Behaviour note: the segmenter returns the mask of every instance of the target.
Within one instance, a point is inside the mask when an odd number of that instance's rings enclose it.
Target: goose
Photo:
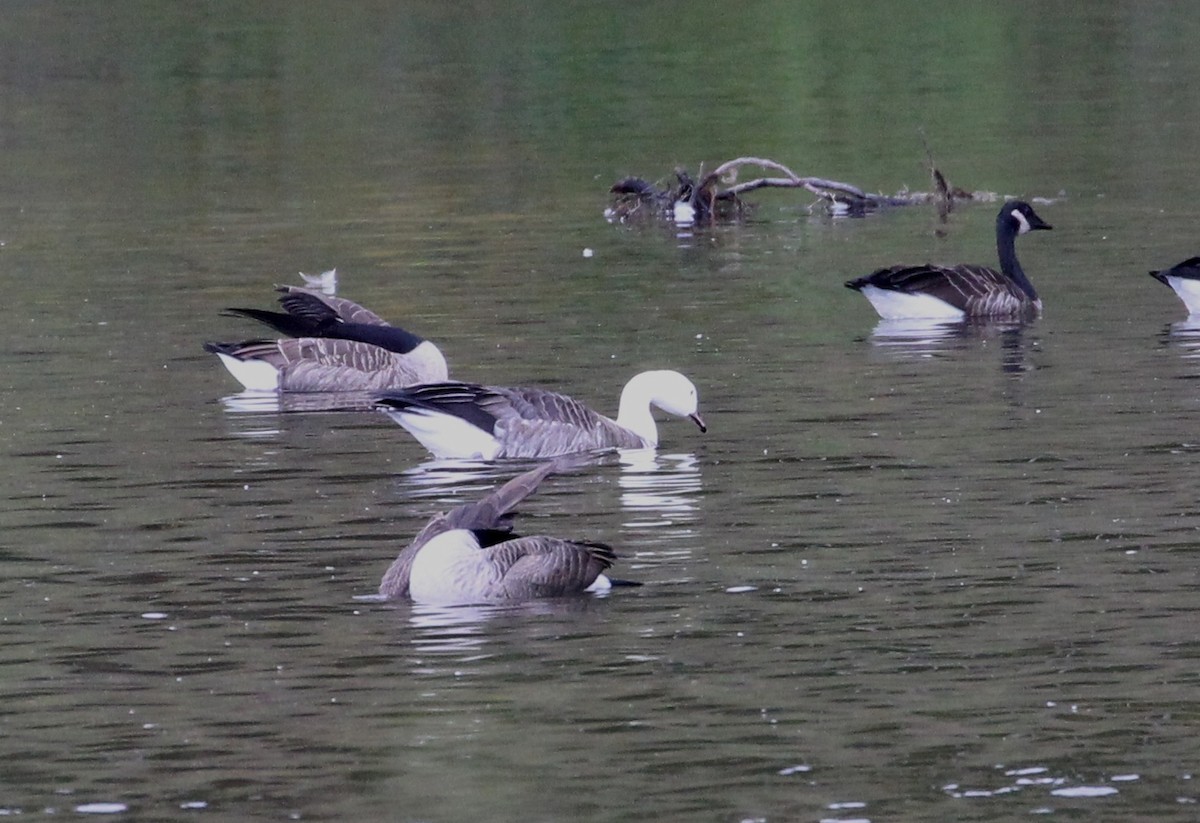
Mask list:
[[[617,558],[612,549],[605,544],[543,536],[518,536],[512,533],[513,508],[536,490],[546,476],[564,466],[560,461],[549,461],[514,478],[477,502],[462,505],[432,518],[411,543],[400,552],[382,578],[378,595],[384,599],[408,599],[419,603],[437,605],[465,605],[516,601],[607,590],[615,583],[603,574]]]
[[[1000,271],[980,265],[962,264],[953,266],[921,265],[902,265],[880,269],[869,275],[846,282],[848,288],[861,292],[871,303],[883,319],[936,318],[955,320],[971,317],[1009,318],[1041,314],[1042,303],[1033,286],[1020,265],[1015,252],[1015,238],[1030,231],[1052,229],[1023,201],[1009,201],[1002,206],[997,217],[996,232]]]
[[[448,379],[448,369],[444,356],[432,342],[404,329],[388,324],[375,314],[350,300],[327,296],[299,287],[281,286],[283,313],[234,307],[227,312],[259,321],[291,338],[276,340],[250,340],[236,343],[204,342],[204,350],[217,354],[230,373],[249,391],[318,392],[377,391]]]
[[[1150,275],[1165,285],[1169,286],[1185,304],[1189,314],[1200,314],[1200,257],[1192,257],[1177,264],[1169,269],[1150,271]]]
[[[380,394],[375,399],[376,407],[389,415],[437,457],[493,459],[504,458],[539,458],[598,450],[654,448],[658,443],[657,427],[650,409],[651,404],[669,413],[690,418],[704,433],[707,428],[697,409],[697,390],[690,380],[675,370],[652,370],[635,375],[623,388],[616,420],[603,416],[569,396],[537,388],[484,386],[459,382],[434,383]]]

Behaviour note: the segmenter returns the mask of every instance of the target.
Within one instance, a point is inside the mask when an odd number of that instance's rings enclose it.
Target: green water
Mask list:
[[[1176,297],[1144,274],[1194,255],[1200,15],[1187,4],[673,3],[12,3],[0,7],[0,262],[5,294],[0,370],[0,556],[5,560],[0,810],[32,816],[115,802],[123,819],[488,820],[991,820],[1033,815],[1092,820],[1192,820],[1196,697],[1196,334]],[[513,610],[435,610],[364,603],[389,561],[434,511],[484,493],[512,469],[438,465],[381,414],[237,413],[220,401],[237,387],[199,343],[262,334],[221,308],[271,305],[271,285],[337,266],[341,293],[438,342],[460,378],[558,388],[612,414],[622,382],[640,368],[677,367],[697,382],[709,433],[663,419],[658,459],[605,463],[555,479],[523,508],[524,528],[613,542],[641,590]],[[1020,239],[1019,255],[1046,302],[1045,317],[1026,326],[945,337],[889,338],[844,280],[900,261],[993,262],[995,203],[962,206],[942,225],[928,208],[833,220],[798,191],[757,191],[748,223],[692,230],[605,222],[609,184],[631,173],[657,181],[749,154],[882,193],[929,188],[925,146],[954,186],[1048,200],[1037,209],[1056,229]]]

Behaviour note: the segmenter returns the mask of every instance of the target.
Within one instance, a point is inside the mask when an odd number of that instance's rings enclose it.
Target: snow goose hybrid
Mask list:
[[[503,458],[537,458],[618,448],[654,448],[658,442],[657,428],[650,407],[693,420],[703,433],[707,427],[698,412],[697,390],[690,380],[674,370],[654,370],[637,374],[624,386],[616,420],[603,416],[571,397],[542,389],[487,386],[456,382],[435,383],[381,394],[375,398],[376,406],[393,418],[437,457],[494,459]]]
[[[410,599],[416,602],[437,605],[460,605],[509,602],[606,590],[613,584],[603,573],[616,560],[612,549],[603,544],[544,536],[521,537],[512,533],[512,509],[536,489],[546,476],[561,466],[553,460],[518,476],[479,501],[461,506],[433,518],[390,566],[380,583],[379,596],[388,599]]]
[[[1030,231],[1051,229],[1028,204],[1020,201],[1009,201],[1002,206],[997,217],[996,234],[1000,271],[985,266],[968,264],[941,266],[930,264],[893,266],[847,282],[846,287],[863,293],[883,319],[937,318],[956,320],[969,317],[1011,318],[1040,314],[1043,303],[1020,265],[1015,252],[1015,237]]]
[[[242,308],[228,309],[230,313],[255,319],[288,336],[292,339],[247,341],[240,343],[204,343],[205,350],[216,354],[246,390],[303,392],[376,391],[447,379],[448,371],[444,356],[433,343],[401,328],[387,324],[374,313],[347,299],[327,296],[308,289],[284,285],[280,301],[285,313]]]

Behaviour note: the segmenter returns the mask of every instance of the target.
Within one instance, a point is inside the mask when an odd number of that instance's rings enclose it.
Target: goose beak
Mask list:
[[[706,425],[699,413],[694,413],[689,415],[689,417],[697,426],[702,433],[706,433],[707,429]]]
[[[1034,215],[1034,219],[1030,221],[1030,230],[1052,230],[1052,226]]]

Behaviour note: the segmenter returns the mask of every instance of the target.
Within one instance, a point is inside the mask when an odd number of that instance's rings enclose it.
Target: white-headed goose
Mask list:
[[[380,597],[438,605],[462,605],[511,602],[544,597],[553,597],[608,589],[613,583],[603,574],[616,559],[612,549],[603,544],[544,536],[519,537],[512,532],[512,509],[535,490],[546,476],[561,466],[552,461],[519,475],[479,501],[461,506],[433,518],[409,545],[400,552],[383,577],[379,591]]]
[[[1179,263],[1168,269],[1148,272],[1151,276],[1170,287],[1184,303],[1189,313],[1200,315],[1200,257],[1193,257]]]
[[[247,390],[308,392],[349,391],[376,391],[447,379],[448,370],[444,356],[432,342],[404,329],[386,323],[379,316],[352,301],[293,286],[283,286],[280,301],[285,313],[243,308],[228,309],[229,313],[258,320],[292,339],[247,341],[238,343],[204,343],[205,350],[215,353]]]
[[[707,429],[698,411],[697,390],[690,380],[674,370],[657,370],[639,373],[628,382],[622,392],[616,421],[600,414],[571,397],[537,388],[512,388],[453,382],[437,383],[384,393],[376,397],[376,405],[401,425],[437,457],[496,459],[501,458],[536,458],[609,449],[654,448],[659,441],[651,405],[669,413],[690,418],[703,432]]]
[[[940,318],[951,320],[972,317],[1011,318],[1040,314],[1042,303],[1016,256],[1014,238],[1030,231],[1051,229],[1026,202],[1010,201],[1002,206],[997,217],[996,234],[1000,271],[981,265],[964,264],[953,266],[921,265],[893,266],[847,282],[845,286],[864,294],[883,319]]]

